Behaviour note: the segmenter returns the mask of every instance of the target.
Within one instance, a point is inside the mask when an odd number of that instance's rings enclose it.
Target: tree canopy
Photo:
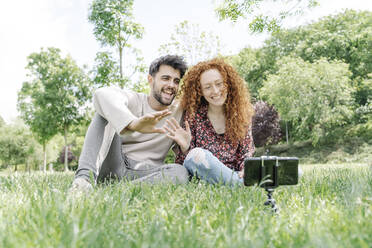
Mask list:
[[[94,26],[94,34],[96,38],[101,44],[103,46],[108,46],[117,48],[119,53],[119,66],[120,78],[124,80],[123,62],[124,49],[128,48],[137,53],[138,51],[132,47],[130,40],[133,38],[136,39],[141,39],[143,35],[144,29],[139,23],[134,22],[134,18],[132,13],[133,7],[133,0],[94,0],[90,6],[89,15],[89,20]]]
[[[26,124],[30,126],[32,132],[36,134],[39,142],[43,145],[44,149],[46,144],[56,133],[60,133],[65,136],[66,143],[68,129],[72,126],[78,124],[84,119],[87,108],[87,101],[91,99],[90,83],[83,70],[79,68],[69,55],[64,58],[60,55],[60,50],[56,48],[48,48],[47,50],[41,49],[40,53],[32,53],[28,58],[27,68],[29,72],[30,81],[24,83],[21,90],[18,95],[18,108]],[[46,166],[44,161],[44,170]]]
[[[91,73],[93,74],[93,81],[94,85],[98,87],[105,86],[109,86],[119,81],[120,81],[119,65],[117,63],[112,56],[113,55],[109,52],[99,52],[96,54],[95,63],[93,69]]]
[[[257,90],[262,87],[262,84],[268,75],[275,73],[279,68],[275,62],[284,56],[302,57],[302,59],[311,63],[324,57],[329,61],[336,60],[343,61],[349,65],[353,85],[356,89],[353,96],[358,106],[363,106],[368,103],[368,98],[372,93],[371,75],[372,69],[372,12],[364,11],[345,10],[345,11],[336,15],[325,17],[318,21],[312,24],[287,30],[283,29],[272,34],[263,47],[258,49],[252,49],[248,48],[244,49],[236,56],[232,58],[232,62],[237,68],[241,75],[245,78],[254,97],[257,97]]]
[[[186,60],[189,65],[194,65],[198,62],[205,60],[210,59],[220,54],[222,49],[222,45],[218,36],[207,32],[202,30],[198,24],[193,24],[186,21],[184,21],[175,26],[175,32],[171,34],[171,41],[167,43],[161,45],[159,49],[160,53],[165,54],[175,54],[183,56]]]
[[[259,33],[264,31],[275,32],[279,30],[282,24],[282,21],[287,18],[294,15],[299,15],[303,13],[305,9],[311,8],[319,4],[317,0],[285,0],[280,1],[274,0],[221,0],[215,10],[220,20],[224,20],[228,19],[234,22],[241,18],[248,19],[248,25],[251,31]]]
[[[352,116],[353,112],[351,107],[353,103],[352,95],[353,91],[350,80],[351,73],[348,69],[348,65],[342,62],[335,61],[329,62],[325,59],[318,60],[313,63],[305,61],[300,58],[288,57],[284,57],[277,62],[279,70],[276,74],[269,75],[263,86],[260,90],[260,94],[262,98],[266,99],[278,109],[282,119],[294,123],[296,128],[294,133],[297,137],[305,139],[311,137],[313,144],[317,144],[321,137],[326,137],[333,128],[344,125],[349,122]]]
[[[5,125],[0,128],[0,161],[7,166],[12,165],[17,171],[17,166],[21,164],[25,164],[29,167],[31,163],[39,162],[41,159],[40,153],[38,151],[41,149],[37,142],[27,127],[22,123],[18,122],[12,125]]]

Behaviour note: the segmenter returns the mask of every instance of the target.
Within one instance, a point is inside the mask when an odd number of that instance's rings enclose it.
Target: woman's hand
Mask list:
[[[239,178],[243,178],[244,176],[244,169],[238,172]]]
[[[187,121],[185,123],[186,130],[182,128],[176,120],[175,118],[171,118],[170,120],[166,120],[166,124],[163,127],[166,132],[167,137],[168,137],[174,140],[180,147],[182,152],[186,153],[190,146],[191,137],[191,133],[189,125]]]

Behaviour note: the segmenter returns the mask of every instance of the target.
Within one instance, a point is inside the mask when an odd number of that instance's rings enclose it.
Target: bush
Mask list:
[[[272,106],[263,101],[258,101],[254,106],[255,114],[252,121],[252,132],[253,138],[255,145],[259,147],[261,146],[277,144],[281,139],[282,135],[279,120],[280,122],[279,113],[275,110],[274,106]]]
[[[362,139],[363,141],[372,143],[372,120],[371,120],[366,123],[360,124],[355,125],[346,132],[346,137],[358,137]]]
[[[71,150],[71,146],[67,146],[68,148],[68,163],[72,163],[70,162],[75,161],[77,160],[77,157],[73,154]],[[65,151],[66,147],[63,147],[62,151],[60,152],[59,161],[62,165],[65,161]]]

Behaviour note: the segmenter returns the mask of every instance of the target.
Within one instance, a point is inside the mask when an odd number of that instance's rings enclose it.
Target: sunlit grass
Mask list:
[[[280,187],[275,191],[274,196],[280,209],[279,214],[274,214],[263,204],[267,198],[262,188],[250,187],[233,188],[222,186],[214,186],[194,181],[187,185],[176,186],[170,185],[135,185],[131,183],[123,182],[97,187],[90,195],[79,197],[69,197],[67,193],[73,177],[73,173],[32,173],[12,174],[0,177],[0,247],[372,247],[372,170],[369,166],[356,164],[330,165],[303,165],[304,174],[298,186]]]

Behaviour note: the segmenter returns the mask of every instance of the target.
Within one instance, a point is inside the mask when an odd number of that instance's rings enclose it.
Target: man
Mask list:
[[[186,183],[188,179],[188,172],[183,166],[176,164],[164,164],[164,160],[171,146],[173,141],[163,134],[163,126],[166,118],[174,117],[179,121],[182,115],[182,111],[173,102],[178,90],[180,81],[185,73],[187,67],[182,57],[169,55],[158,58],[151,63],[149,70],[148,80],[151,89],[149,95],[134,92],[114,87],[99,88],[94,94],[93,101],[96,112],[88,129],[79,162],[72,188],[86,190],[92,188],[90,181],[93,175],[96,184],[110,178],[133,180],[152,183],[167,181],[175,183]]]

